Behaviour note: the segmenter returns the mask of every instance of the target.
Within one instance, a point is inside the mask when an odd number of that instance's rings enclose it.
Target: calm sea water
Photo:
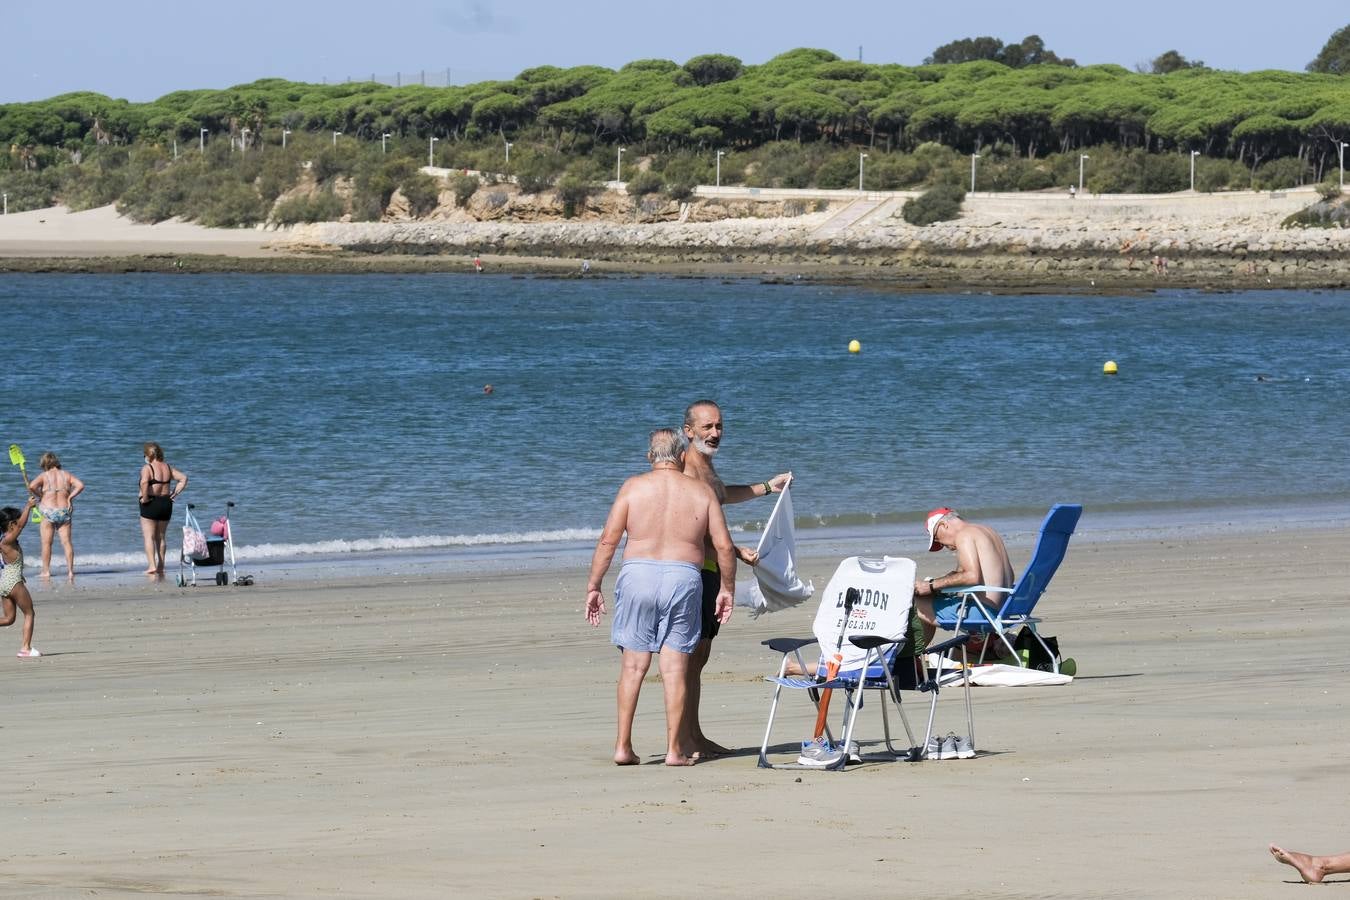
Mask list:
[[[501,276],[0,276],[5,343],[3,443],[19,442],[32,464],[48,448],[90,486],[77,505],[76,546],[86,568],[127,569],[143,564],[135,504],[141,441],[155,440],[192,480],[187,496],[206,520],[232,499],[240,556],[254,561],[474,546],[506,548],[592,539],[622,478],[643,469],[646,433],[677,422],[687,401],[708,396],[721,402],[728,430],[717,465],[729,482],[755,481],[791,469],[800,528],[891,525],[903,533],[932,505],[1035,519],[1054,501],[1082,501],[1091,512],[1138,509],[1293,509],[1306,502],[1350,508],[1346,400],[1350,387],[1350,293],[1161,294],[1141,297],[910,295],[832,286],[666,278],[558,280]],[[730,508],[732,524],[752,529],[770,507],[753,503]],[[11,473],[0,502],[22,503],[18,472]],[[1102,376],[1105,360],[1118,362],[1119,376]]]

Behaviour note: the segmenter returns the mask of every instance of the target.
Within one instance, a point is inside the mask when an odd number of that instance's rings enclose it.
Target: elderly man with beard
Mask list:
[[[685,454],[684,474],[709,486],[723,505],[742,502],[782,491],[791,479],[791,473],[781,473],[764,482],[741,485],[725,485],[715,470],[713,458],[719,450],[724,428],[720,407],[713,400],[703,399],[690,404],[685,411],[683,431],[691,450]],[[717,559],[712,543],[707,543],[702,574],[703,631],[701,639],[690,660],[686,693],[686,726],[700,755],[716,755],[732,752],[707,738],[702,731],[698,713],[701,691],[701,674],[710,656],[712,638],[719,632],[719,621],[709,612],[715,608],[720,581]],[[758,554],[750,548],[735,547],[737,559],[753,566],[758,562]]]

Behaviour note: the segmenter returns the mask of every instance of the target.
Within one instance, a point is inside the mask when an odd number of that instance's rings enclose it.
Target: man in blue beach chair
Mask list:
[[[938,615],[953,619],[961,600],[960,595],[942,595],[943,588],[977,585],[1008,589],[1015,583],[1015,574],[1003,539],[993,528],[965,520],[951,508],[941,507],[929,512],[926,518],[926,527],[930,542],[930,553],[945,549],[955,551],[957,568],[941,576],[931,576],[915,582],[915,607],[923,624],[927,640],[931,640],[938,626]],[[975,597],[992,610],[997,610],[1007,594],[991,591]],[[968,648],[978,655],[979,646]]]

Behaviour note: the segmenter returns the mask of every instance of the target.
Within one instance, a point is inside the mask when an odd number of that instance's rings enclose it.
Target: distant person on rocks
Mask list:
[[[144,463],[141,469],[139,490],[140,520],[147,560],[146,575],[161,575],[165,572],[166,534],[173,510],[173,501],[187,488],[188,476],[165,462],[162,448],[155,442],[147,442],[143,445]]]
[[[1305,883],[1320,884],[1327,875],[1350,873],[1350,851],[1328,856],[1318,856],[1296,851],[1288,851],[1271,843],[1269,850],[1276,860],[1296,869]]]
[[[667,725],[666,766],[694,765],[696,749],[686,719],[686,693],[690,657],[701,641],[702,625],[700,565],[703,561],[705,539],[712,543],[721,573],[713,614],[723,624],[731,617],[734,596],[735,550],[717,497],[707,485],[682,475],[684,448],[679,432],[669,428],[652,431],[647,455],[652,471],[629,478],[620,488],[594,551],[587,588],[586,619],[597,627],[605,610],[601,584],[623,537],[627,535],[622,567],[614,588],[615,606],[610,639],[622,652],[618,692],[618,723],[614,762],[620,766],[640,763],[632,745],[632,728],[639,692],[654,653],[658,653],[664,693]]]
[[[78,477],[65,471],[57,455],[52,452],[44,452],[39,460],[43,473],[28,483],[29,490],[36,496],[42,519],[40,524],[41,562],[40,577],[50,578],[53,537],[59,535],[66,560],[68,581],[74,582],[74,557],[72,535],[73,501],[86,487]]]

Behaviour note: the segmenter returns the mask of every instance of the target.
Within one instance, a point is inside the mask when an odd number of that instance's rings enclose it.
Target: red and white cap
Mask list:
[[[942,549],[942,545],[937,541],[935,533],[938,526],[946,517],[957,514],[952,508],[942,507],[931,510],[926,517],[926,527],[930,542],[929,552],[934,552]]]

